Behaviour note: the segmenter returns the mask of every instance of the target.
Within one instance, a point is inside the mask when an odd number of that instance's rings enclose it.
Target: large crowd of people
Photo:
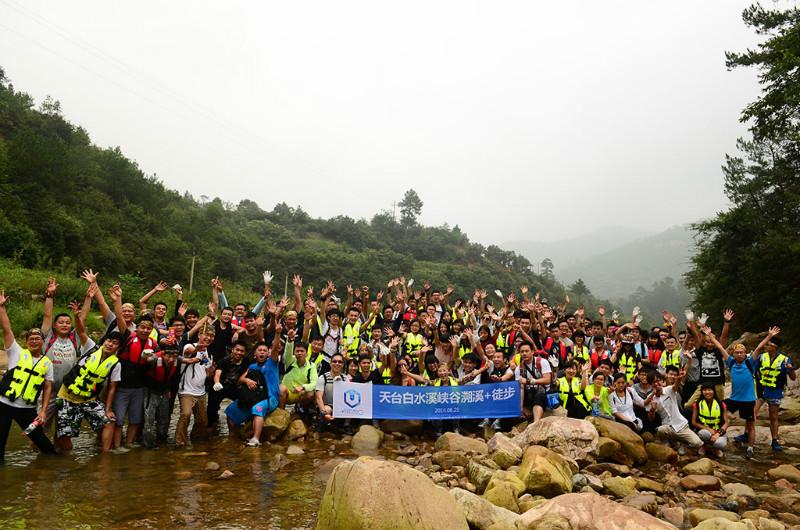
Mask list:
[[[729,415],[737,414],[746,424],[745,434],[735,439],[752,458],[755,442],[754,422],[766,402],[774,452],[783,450],[778,440],[778,412],[787,378],[797,378],[790,358],[780,352],[780,329],[773,326],[752,353],[742,343],[728,344],[729,324],[735,314],[726,310],[718,337],[707,324],[707,316],[685,312],[685,325],[679,326],[677,316],[664,311],[662,325],[642,330],[638,307],[628,320],[599,306],[591,317],[583,307],[569,308],[569,301],[552,305],[523,286],[518,294],[494,292],[495,307],[486,290],[476,289],[470,299],[454,298],[453,288],[435,289],[426,280],[418,291],[403,277],[393,279],[375,293],[367,284],[341,291],[330,281],[317,294],[294,275],[292,298],[272,296],[270,273],[264,273],[264,296],[253,306],[228,302],[221,280],[212,279],[212,300],[202,309],[184,303],[182,287],[161,282],[134,304],[123,302],[124,293],[118,283],[104,291],[98,284],[98,273],[86,269],[82,275],[88,284],[84,300],[71,302],[68,311],[53,314],[58,282],[52,277],[46,285],[42,325],[15,336],[8,314],[14,303],[0,290],[0,319],[9,366],[0,383],[0,462],[3,458],[11,424],[14,420],[42,453],[68,452],[85,419],[103,451],[125,451],[138,444],[151,448],[168,443],[170,420],[177,401],[179,416],[173,435],[175,446],[182,447],[217,431],[223,415],[230,436],[237,437],[246,423],[253,422],[247,446],[260,447],[265,418],[276,409],[290,407],[313,428],[350,432],[355,424],[333,414],[333,389],[335,381],[399,385],[459,386],[517,380],[521,387],[523,417],[536,423],[548,410],[574,418],[596,416],[620,422],[637,432],[648,432],[683,451],[687,448],[721,457],[728,444]],[[435,430],[504,430],[519,420],[490,418],[431,422]],[[86,320],[94,305],[99,309],[106,329],[95,341],[87,332]],[[178,296],[172,308],[162,300],[149,304],[171,288]],[[724,396],[727,377],[731,383],[730,396]]]

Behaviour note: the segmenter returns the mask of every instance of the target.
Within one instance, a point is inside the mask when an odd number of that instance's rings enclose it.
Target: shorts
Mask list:
[[[546,393],[543,389],[539,388],[532,392],[525,388],[524,395],[524,403],[523,403],[526,408],[531,408],[538,405],[544,409],[548,409],[548,405]]]
[[[782,402],[782,398],[761,398],[769,405],[775,405],[779,406]]]
[[[225,414],[232,423],[237,426],[241,425],[253,416],[265,417],[277,408],[278,403],[272,396],[252,406],[249,411],[240,408],[237,400],[228,405],[225,410]]]
[[[116,425],[121,427],[124,423],[126,412],[128,416],[128,423],[136,425],[141,424],[143,420],[145,387],[140,388],[117,388],[112,407],[112,409],[116,417]]]
[[[85,419],[93,431],[97,432],[110,421],[106,415],[105,410],[105,406],[100,400],[93,400],[88,402],[77,404],[64,399],[57,413],[57,424],[56,437],[69,437],[73,438],[79,436],[82,420]]]
[[[755,401],[737,401],[726,398],[725,402],[728,412],[733,413],[738,412],[740,418],[746,420],[754,420],[754,415]]]

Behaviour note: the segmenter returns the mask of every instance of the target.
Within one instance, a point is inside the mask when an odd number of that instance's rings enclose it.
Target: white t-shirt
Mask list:
[[[480,384],[481,376],[476,376],[470,380],[459,384],[466,385],[475,385]],[[466,375],[464,369],[463,364],[457,368],[457,378],[459,381]],[[473,370],[473,374],[477,369],[477,368]]]
[[[634,410],[634,405],[644,407],[644,402],[639,395],[630,388],[626,387],[624,396],[620,396],[615,392],[609,392],[609,399],[612,411],[615,414],[621,414],[625,420],[633,422],[636,418]]]
[[[662,424],[669,425],[677,432],[688,426],[688,422],[681,412],[680,407],[680,396],[676,394],[671,386],[664,388],[661,396],[655,396],[654,399],[658,405],[657,411],[661,418]]]
[[[54,392],[57,392],[61,385],[62,380],[70,371],[74,366],[78,359],[78,355],[74,344],[80,342],[75,331],[71,331],[69,336],[64,338],[56,337],[51,346],[47,351],[47,357],[53,362],[54,388]],[[51,330],[44,339],[45,347],[53,340],[54,332]],[[72,337],[76,340],[73,344]]]
[[[536,359],[534,358],[529,366],[522,363],[516,367],[514,372],[516,381],[523,378],[530,380],[536,372]],[[552,373],[552,370],[549,362],[543,358],[540,364],[540,368],[541,376]],[[525,371],[521,370],[525,365]]]
[[[8,369],[9,371],[18,365],[22,349],[18,343],[15,340],[10,347],[6,351],[8,359]],[[0,396],[0,403],[17,408],[36,408],[37,404],[31,405],[24,401],[22,397],[12,400],[9,399],[4,396]],[[51,363],[45,374],[45,380],[49,381],[52,383],[54,379],[53,374],[53,367]],[[33,360],[34,365],[41,360],[41,357]]]
[[[179,367],[179,382],[178,391],[179,395],[189,395],[199,397],[206,394],[205,382],[207,377],[207,369],[211,362],[209,355],[206,351],[201,352],[197,352],[194,358],[200,359],[200,362],[189,364],[185,364],[186,357],[180,357],[177,359]],[[189,346],[196,347],[196,345],[187,345],[184,348],[184,352]],[[207,361],[204,364],[203,360]]]

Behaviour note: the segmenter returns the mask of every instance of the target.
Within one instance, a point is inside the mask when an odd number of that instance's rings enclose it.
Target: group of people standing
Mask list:
[[[414,281],[395,277],[373,296],[368,285],[346,287],[346,300],[338,298],[336,286],[330,281],[316,294],[294,275],[293,299],[272,297],[270,273],[264,274],[264,294],[255,305],[229,304],[221,280],[212,279],[212,300],[201,310],[185,303],[182,288],[161,282],[139,300],[139,307],[123,302],[122,288],[116,283],[103,293],[96,273],[88,269],[81,274],[88,284],[84,300],[71,302],[68,312],[53,314],[58,282],[52,277],[46,286],[42,327],[27,330],[17,342],[8,315],[9,298],[0,290],[0,319],[9,366],[0,383],[0,461],[4,456],[11,421],[16,421],[42,453],[68,452],[85,419],[103,451],[125,451],[139,443],[150,448],[166,443],[176,400],[179,414],[173,441],[179,448],[215,432],[223,409],[229,435],[237,437],[245,423],[253,426],[246,445],[259,447],[265,418],[275,409],[290,406],[316,428],[350,431],[350,424],[333,413],[333,388],[335,381],[401,385],[461,386],[516,380],[521,386],[523,416],[536,422],[550,409],[575,417],[599,416],[624,423],[637,432],[650,431],[666,441],[721,455],[727,443],[728,413],[737,413],[747,424],[743,442],[748,458],[754,454],[754,420],[763,402],[767,403],[775,451],[783,450],[777,438],[778,412],[786,379],[797,377],[790,359],[780,351],[779,328],[773,327],[751,354],[740,342],[728,347],[728,328],[734,312],[726,310],[719,340],[701,316],[687,312],[685,329],[679,329],[677,316],[664,312],[662,325],[643,330],[638,307],[624,323],[615,311],[608,320],[605,307],[597,307],[594,320],[580,307],[570,311],[569,300],[554,306],[522,286],[519,296],[495,291],[496,308],[485,290],[475,289],[471,298],[453,298],[453,288],[435,290],[426,280],[420,290],[411,290]],[[464,428],[502,430],[503,421],[489,417],[482,420],[433,422],[437,431]],[[86,331],[86,319],[96,304],[106,329],[96,341]],[[176,294],[172,311],[165,300],[148,303],[171,289]],[[725,400],[726,367],[730,373],[732,392]],[[46,433],[55,424],[53,444]]]

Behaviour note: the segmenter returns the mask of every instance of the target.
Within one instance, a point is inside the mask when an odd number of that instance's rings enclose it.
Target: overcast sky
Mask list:
[[[118,146],[148,174],[156,174],[168,187],[235,203],[249,197],[268,210],[281,200],[322,218],[341,214],[368,219],[414,187],[424,201],[422,223],[457,225],[483,244],[515,239],[560,239],[606,225],[635,226],[655,230],[709,216],[725,207],[720,166],[745,129],[738,122],[739,110],[759,94],[754,71],[726,71],[723,52],[753,46],[757,38],[740,20],[744,1],[450,1],[197,2],[47,2],[31,0],[0,0],[0,63],[15,86],[40,100],[49,94],[61,102],[65,117],[87,129],[97,145]]]

